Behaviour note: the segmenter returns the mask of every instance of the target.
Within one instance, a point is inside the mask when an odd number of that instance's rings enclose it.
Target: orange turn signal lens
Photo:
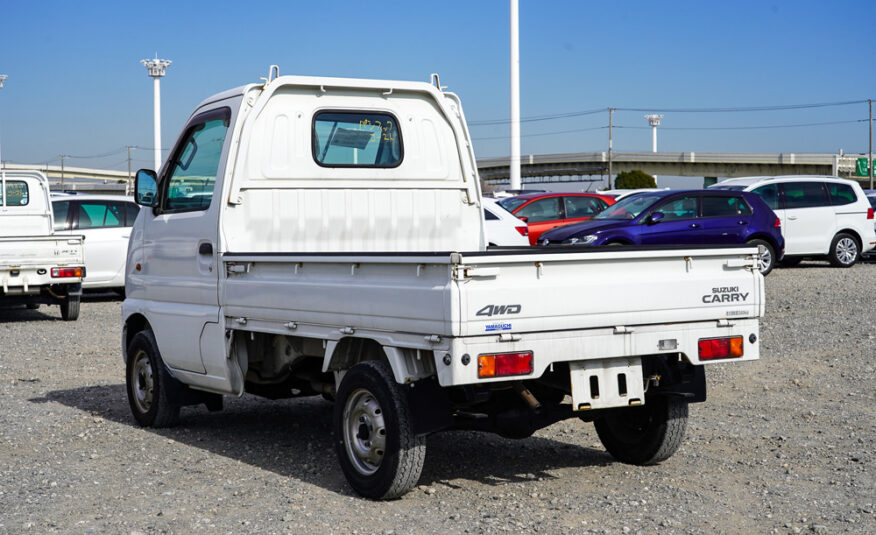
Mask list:
[[[495,360],[495,355],[480,355],[478,358],[478,376],[482,378],[485,377],[492,377],[496,375]]]

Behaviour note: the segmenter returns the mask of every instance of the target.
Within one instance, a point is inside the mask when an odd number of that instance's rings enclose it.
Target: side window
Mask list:
[[[752,211],[751,209],[742,197],[732,196],[714,196],[704,195],[702,198],[702,213],[703,217],[729,217],[743,215],[751,215]]]
[[[814,207],[825,206],[829,204],[826,197],[823,183],[819,182],[791,182],[780,184],[783,193],[785,208],[790,209]]]
[[[590,197],[576,196],[569,196],[564,198],[566,214],[566,218],[571,219],[576,218],[591,217],[600,211],[604,207],[599,204],[598,199]]]
[[[835,183],[826,183],[832,205],[846,205],[856,202],[857,198],[852,186],[847,184]]]
[[[226,109],[206,113],[204,120],[189,127],[181,143],[173,154],[166,181],[163,185],[164,198],[162,202],[162,208],[167,211],[197,211],[206,210],[210,206],[230,117],[230,111]]]
[[[316,114],[313,121],[312,144],[313,157],[318,165],[326,167],[372,167],[389,168],[396,167],[401,163],[403,155],[402,141],[396,118],[388,113],[378,113],[343,111],[324,111]]]
[[[83,201],[78,204],[78,229],[117,227],[122,226],[122,222],[124,215],[120,213],[120,207],[118,203],[98,201]]]
[[[138,216],[140,209],[139,205],[135,204],[136,203],[125,202],[125,226],[129,227],[133,226],[137,216]]]
[[[519,218],[525,217],[529,223],[551,220],[560,219],[559,208],[560,197],[551,197],[534,201],[520,209],[515,215]]]
[[[485,220],[499,220],[500,218],[498,217],[489,210],[485,208],[483,209],[484,213]]]
[[[697,196],[686,196],[667,201],[656,208],[656,211],[664,213],[664,221],[678,220],[695,218],[697,214]]]
[[[759,195],[772,210],[776,210],[780,209],[779,202],[778,188],[777,184],[770,184],[759,187],[753,190],[753,192]]]
[[[57,201],[52,203],[54,218],[54,230],[69,230],[70,228],[68,222],[68,216],[70,201]]]

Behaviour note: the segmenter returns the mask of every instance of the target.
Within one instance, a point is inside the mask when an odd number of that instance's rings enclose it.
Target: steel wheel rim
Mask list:
[[[150,359],[144,350],[140,350],[134,357],[134,362],[131,372],[131,394],[138,411],[145,414],[151,409],[153,401],[154,389],[154,378]]]
[[[772,263],[772,256],[769,249],[765,246],[760,244],[758,245],[759,265],[759,269],[761,273],[767,271],[770,267]]]
[[[386,427],[382,409],[375,396],[366,389],[357,389],[348,398],[344,408],[343,423],[344,443],[347,455],[356,471],[365,476],[373,475],[380,468],[386,449]]]
[[[857,258],[857,245],[853,239],[848,237],[845,237],[838,241],[836,248],[836,255],[840,262],[844,264],[850,264]]]

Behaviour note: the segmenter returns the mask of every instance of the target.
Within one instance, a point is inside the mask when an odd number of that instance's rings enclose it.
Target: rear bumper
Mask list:
[[[757,317],[730,320],[636,326],[553,332],[529,333],[501,337],[497,335],[453,338],[449,352],[435,351],[435,362],[439,383],[443,386],[451,386],[539,378],[554,363],[643,356],[648,355],[678,355],[694,365],[759,360],[759,323]],[[533,351],[533,369],[532,374],[478,379],[478,355],[484,354]],[[704,361],[699,360],[698,343],[700,339],[742,336],[744,341],[743,357]]]

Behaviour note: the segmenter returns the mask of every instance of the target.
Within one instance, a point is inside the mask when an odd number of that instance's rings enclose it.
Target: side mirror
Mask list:
[[[149,207],[153,207],[157,205],[157,175],[154,170],[142,169],[137,171],[135,178],[135,202],[140,205]]]
[[[647,221],[648,224],[655,224],[659,222],[665,218],[664,213],[660,212],[655,212],[648,216]]]

